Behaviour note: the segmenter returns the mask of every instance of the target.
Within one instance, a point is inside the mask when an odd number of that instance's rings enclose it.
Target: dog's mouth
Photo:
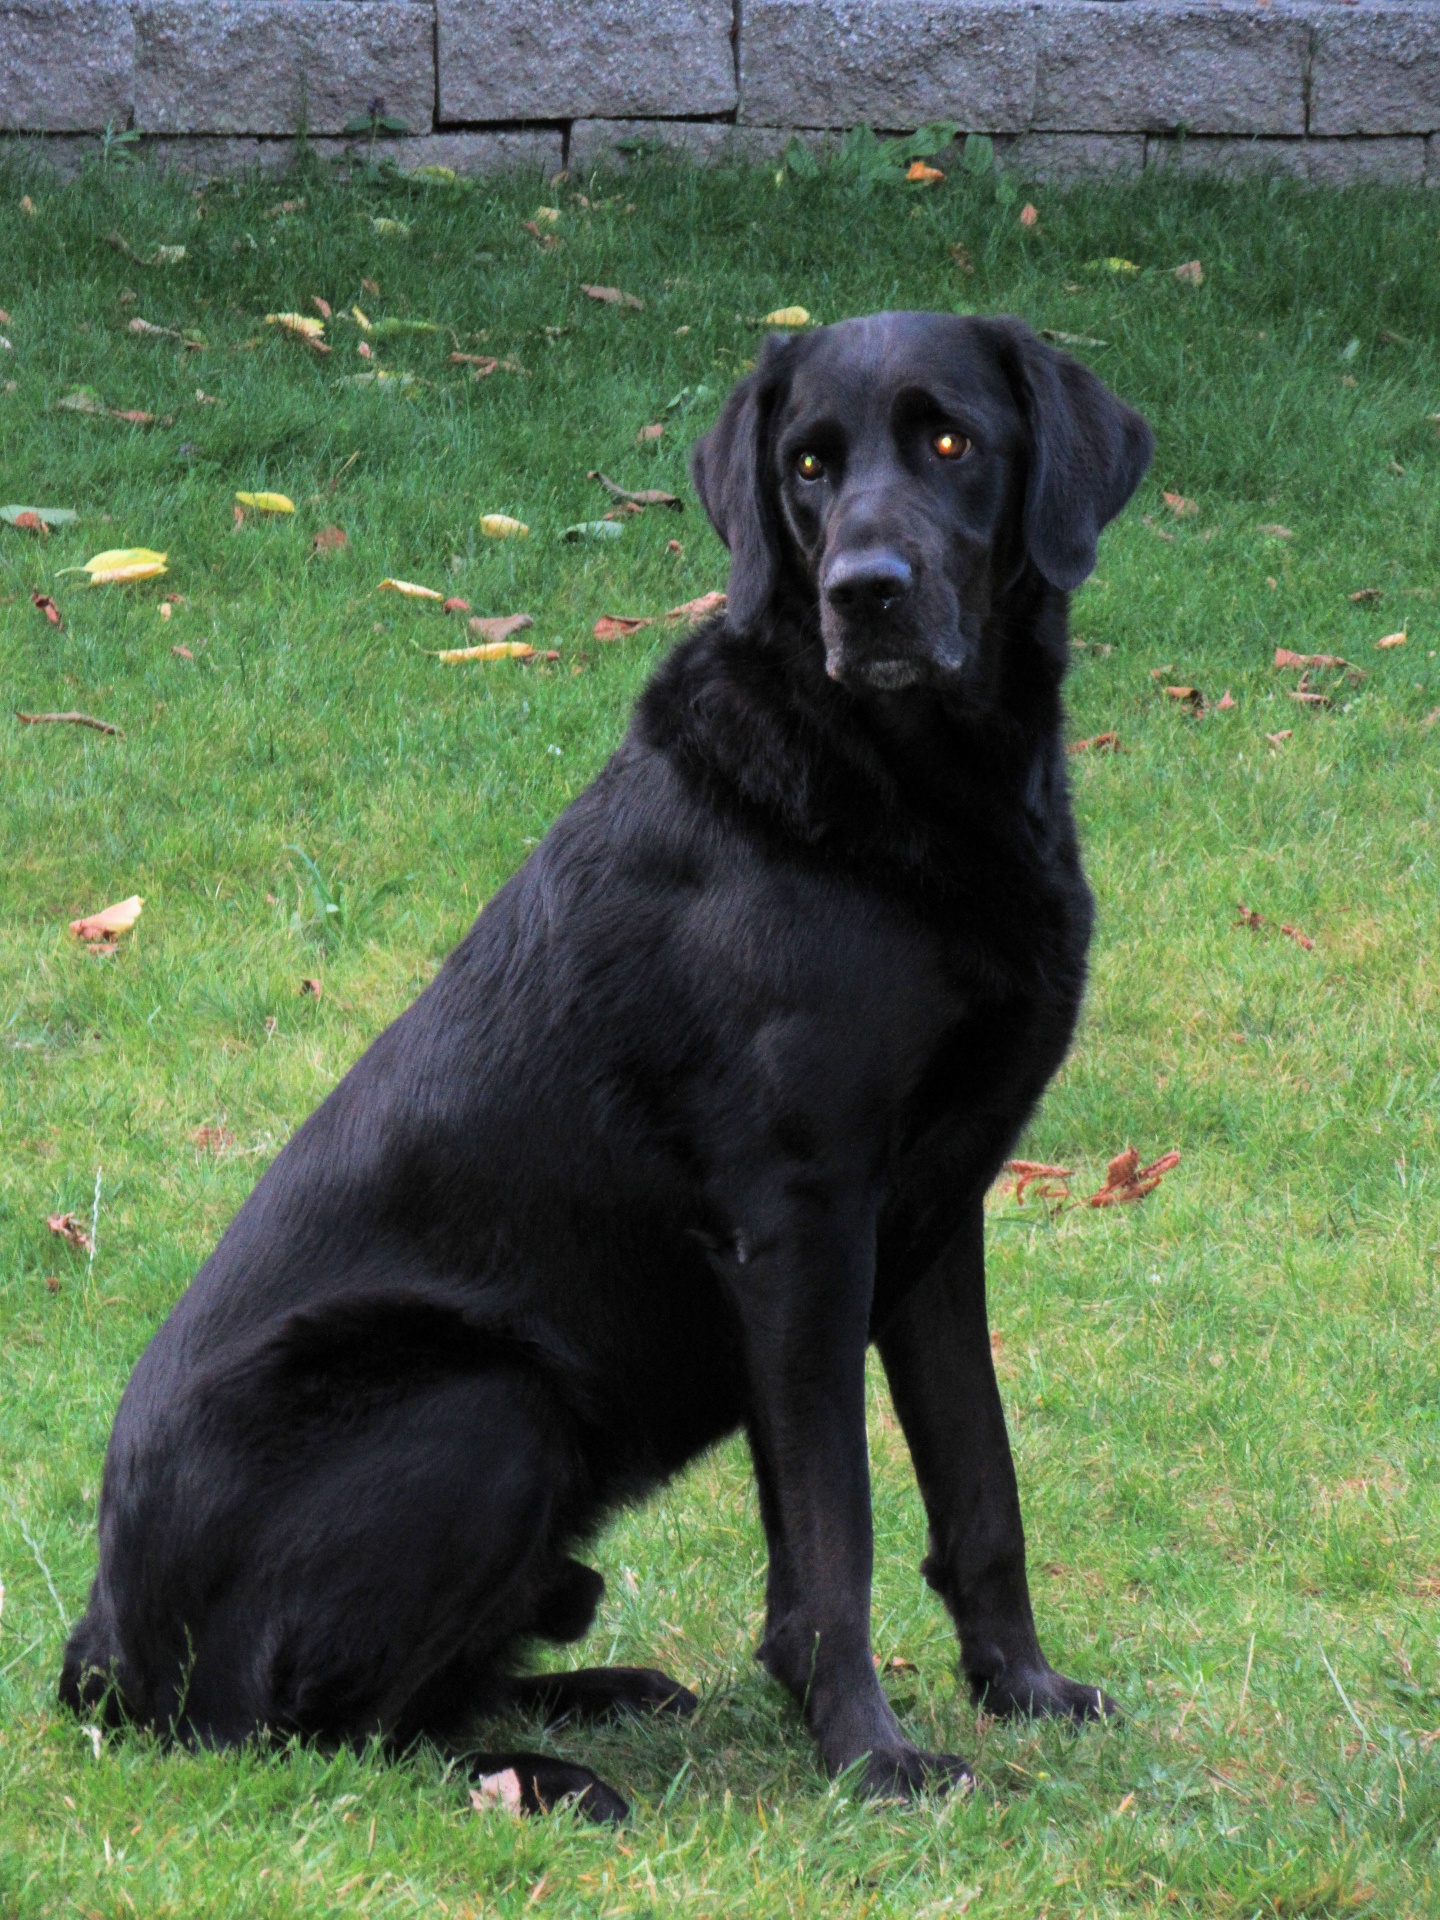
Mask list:
[[[850,676],[875,689],[891,691],[921,684],[929,678],[922,664],[912,659],[896,658],[862,661],[852,671]]]

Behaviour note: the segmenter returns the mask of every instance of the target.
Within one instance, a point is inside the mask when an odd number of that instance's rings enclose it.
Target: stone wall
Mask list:
[[[1270,170],[1314,182],[1380,181],[1440,185],[1440,0],[844,0],[0,0],[0,132],[33,136],[61,169],[76,164],[103,129],[137,131],[159,160],[206,174],[285,164],[301,125],[324,152],[344,152],[347,127],[372,110],[406,126],[386,142],[399,165],[444,164],[464,172],[625,164],[636,151],[673,148],[703,163],[774,157],[797,131],[809,140],[862,122],[890,132],[941,119],[993,136],[1003,163],[1034,179],[1131,174],[1159,164],[1230,173]]]

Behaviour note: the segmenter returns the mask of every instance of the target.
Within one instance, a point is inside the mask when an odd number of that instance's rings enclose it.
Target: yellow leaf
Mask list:
[[[420,165],[412,169],[409,177],[418,181],[448,184],[456,182],[457,175],[454,169],[437,163]]]
[[[550,225],[558,224],[561,216],[559,207],[540,206],[535,209],[535,218],[537,222]]]
[[[527,643],[510,641],[495,641],[467,648],[443,650],[433,656],[444,662],[485,661],[508,658],[523,659],[533,656],[535,648]]]
[[[294,503],[285,495],[272,492],[237,492],[235,498],[238,502],[259,512],[279,514],[292,514],[295,510]]]
[[[1089,264],[1110,272],[1120,274],[1136,274],[1141,269],[1133,262],[1122,257],[1110,256],[1098,260]]]
[[[361,309],[352,305],[351,314],[364,333],[371,331],[371,322]]]
[[[324,322],[317,318],[292,312],[266,314],[264,323],[279,325],[286,331],[309,342],[318,341],[324,334]]]
[[[482,533],[488,537],[500,539],[528,537],[530,530],[527,525],[507,515],[498,513],[491,513],[480,516],[479,526]]]
[[[761,324],[785,328],[800,328],[809,324],[811,316],[808,310],[800,306],[790,306],[777,309],[763,316]]]
[[[405,223],[389,216],[372,217],[371,223],[376,235],[394,237],[409,237],[410,227]]]
[[[95,556],[80,567],[64,571],[86,571],[92,584],[118,583],[161,575],[167,571],[167,554],[143,548],[118,550],[108,550]]]
[[[107,907],[95,915],[80,918],[69,923],[70,931],[79,938],[89,941],[110,940],[133,927],[140,916],[143,905],[142,897],[136,895]]]
[[[379,583],[378,591],[393,591],[405,596],[429,599],[443,602],[444,595],[437,591],[421,585],[393,578],[387,577]]]

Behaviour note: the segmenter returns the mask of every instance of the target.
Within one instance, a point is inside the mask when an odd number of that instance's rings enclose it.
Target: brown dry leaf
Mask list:
[[[448,614],[467,614],[471,612],[470,604],[462,598],[452,596],[443,602],[442,611]]]
[[[1276,647],[1273,664],[1276,669],[1305,669],[1338,670],[1348,668],[1350,664],[1343,657],[1324,654],[1300,654],[1289,649]]]
[[[726,605],[726,594],[722,591],[712,591],[671,609],[664,616],[667,621],[684,621],[688,623],[695,623],[723,610]]]
[[[1027,202],[1022,208],[1019,215],[1019,220],[1022,225],[1028,228],[1033,227],[1038,221],[1039,216],[1037,208],[1032,204]]]
[[[1198,286],[1203,285],[1204,275],[1201,262],[1197,259],[1180,264],[1173,270],[1173,277],[1183,284]]]
[[[86,942],[111,941],[132,928],[140,916],[143,905],[143,897],[135,895],[105,908],[96,914],[69,922],[69,930],[78,938]]]
[[[1280,539],[1288,540],[1293,537],[1293,531],[1277,523],[1266,523],[1259,526],[1257,530],[1264,534]]]
[[[18,529],[39,534],[43,537],[49,537],[49,528],[39,514],[29,509],[15,515],[11,523]]]
[[[1146,514],[1141,516],[1142,523],[1153,530],[1158,538],[1165,542],[1173,544],[1176,536],[1168,530],[1156,525],[1153,516]]]
[[[1286,729],[1273,733],[1266,733],[1266,739],[1277,748],[1293,737],[1293,729]]]
[[[628,636],[653,624],[652,619],[637,617],[613,616],[603,616],[594,624],[593,635],[597,640],[611,641]]]
[[[1258,931],[1263,928],[1264,922],[1258,910],[1249,908],[1242,902],[1237,902],[1239,917],[1233,924],[1237,926],[1243,926],[1253,931]]]
[[[187,336],[176,329],[157,325],[137,316],[131,319],[127,324],[129,332],[148,337],[173,339],[189,351],[204,351],[204,345],[202,341]]]
[[[633,501],[625,501],[608,511],[603,517],[606,521],[621,521],[644,513],[644,506]]]
[[[322,982],[318,978],[312,977],[302,977],[300,981],[299,990],[302,996],[313,997],[317,1002],[322,998],[323,992]]]
[[[42,612],[50,623],[58,629],[63,623],[60,610],[51,596],[33,591],[31,595],[32,602],[38,610]]]
[[[1294,925],[1282,923],[1279,930],[1284,935],[1292,939],[1305,950],[1313,950],[1315,941]]]
[[[1096,1208],[1139,1201],[1159,1184],[1165,1174],[1179,1164],[1182,1155],[1174,1149],[1143,1168],[1139,1164],[1138,1152],[1129,1146],[1108,1163],[1105,1186],[1087,1200],[1089,1206]]]
[[[1070,1197],[1068,1182],[1073,1176],[1073,1170],[1062,1166],[1017,1159],[1006,1161],[1006,1170],[1014,1176],[1014,1196],[1018,1204],[1022,1202],[1027,1187],[1035,1184],[1037,1197],[1062,1199]]]
[[[35,713],[26,713],[17,709],[14,714],[18,722],[29,725],[60,724],[74,724],[116,737],[123,737],[123,730],[117,725],[78,711]]]
[[[507,616],[487,617],[474,616],[469,619],[467,627],[485,642],[496,643],[510,640],[517,634],[534,625],[533,617],[522,613]]]
[[[967,249],[962,243],[957,242],[952,244],[947,250],[960,271],[965,274],[971,274],[975,271],[973,261]]]
[[[671,507],[679,511],[683,510],[684,502],[675,495],[660,489],[629,490],[620,486],[599,470],[588,470],[587,478],[597,481],[612,497],[622,502],[640,506],[660,506]]]
[[[644,311],[644,301],[617,288],[582,283],[580,291],[594,301],[639,311]]]
[[[544,231],[534,219],[522,221],[522,228],[533,236],[541,247],[545,249],[553,249],[561,244],[559,237],[552,233]]]
[[[678,556],[683,555],[684,549],[682,543],[678,540],[673,538],[666,541],[666,552],[673,555]]]
[[[1230,692],[1227,688],[1217,704],[1217,710],[1221,711],[1232,710],[1238,705]]]
[[[235,1137],[231,1131],[222,1124],[206,1124],[195,1129],[190,1136],[191,1143],[199,1150],[220,1153],[228,1150],[235,1145]]]
[[[1434,725],[1440,721],[1440,707],[1437,707],[1425,716],[1421,723],[1424,727],[1429,727]]]
[[[1350,593],[1347,597],[1351,603],[1359,605],[1377,603],[1383,598],[1383,591],[1377,588],[1366,588]]]
[[[377,282],[372,279],[362,277],[360,284],[363,290],[378,298],[380,294],[380,288]]]
[[[93,1253],[93,1243],[90,1234],[80,1219],[72,1212],[61,1214],[50,1214],[47,1219],[49,1230],[79,1251],[89,1254]]]
[[[523,1812],[523,1794],[518,1774],[512,1767],[492,1775],[480,1775],[477,1787],[470,1789],[469,1798],[474,1811],[483,1813],[498,1809],[517,1817]]]
[[[312,303],[324,321],[330,321],[332,317],[332,309],[330,303],[322,297],[317,295],[312,297]]]
[[[665,422],[656,422],[645,425],[637,432],[636,439],[638,444],[652,443],[660,440],[665,430]]]
[[[904,177],[909,182],[924,184],[933,184],[945,178],[944,171],[928,164],[922,160],[917,159],[909,166]]]
[[[1332,704],[1330,696],[1324,693],[1310,689],[1302,678],[1302,683],[1297,689],[1287,689],[1287,696],[1300,703],[1320,708],[1329,708]]]
[[[1197,714],[1203,713],[1205,705],[1203,694],[1199,688],[1187,686],[1167,686],[1163,689],[1165,696],[1183,705],[1191,712]]]
[[[21,211],[29,217],[35,217],[37,209],[29,194],[24,194],[18,203]]]
[[[1071,743],[1068,748],[1069,753],[1078,753],[1088,751],[1117,753],[1122,750],[1118,734],[1112,730],[1092,737],[1081,739]]]
[[[1402,630],[1380,638],[1375,644],[1376,650],[1390,649],[1405,644],[1407,636],[1406,631]]]
[[[1162,491],[1162,497],[1166,505],[1177,518],[1197,514],[1199,509],[1197,502],[1176,492]]]
[[[335,525],[329,525],[316,533],[312,540],[311,551],[313,555],[332,554],[345,550],[348,546],[348,537],[342,529]]]
[[[176,645],[171,648],[172,655],[188,662],[193,662],[194,656],[190,649],[182,645]]]

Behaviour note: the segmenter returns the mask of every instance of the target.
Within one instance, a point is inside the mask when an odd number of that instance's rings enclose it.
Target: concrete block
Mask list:
[[[1050,10],[1018,0],[878,0],[745,0],[742,31],[739,120],[754,125],[844,127],[865,123],[879,129],[909,129],[934,120],[953,120],[970,131],[1018,131],[1030,125],[1034,95],[1038,15]]]
[[[1440,189],[1440,135],[1432,135],[1427,141],[1427,159],[1425,183],[1428,187]]]
[[[424,165],[449,167],[462,176],[476,177],[509,172],[542,172],[548,176],[558,173],[564,164],[564,140],[560,128],[521,128],[495,131],[439,131],[423,137],[386,142],[386,150],[403,171]]]
[[[1426,178],[1427,142],[1422,136],[1363,139],[1269,139],[1247,140],[1200,136],[1178,141],[1150,139],[1147,149],[1147,166],[1178,166],[1181,170],[1235,179],[1277,175],[1316,186],[1337,187],[1361,184],[1420,185]]]
[[[127,0],[0,0],[0,129],[61,132],[96,131],[113,122],[120,129],[128,125],[132,108],[135,36]]]
[[[1040,39],[1033,124],[1037,129],[1078,130],[1302,135],[1305,131],[1304,76],[1309,47],[1307,11],[1302,5],[1251,5],[1219,0],[1060,0],[1039,7]]]
[[[774,163],[796,137],[815,154],[839,145],[841,133],[785,127],[738,126],[727,123],[663,120],[608,120],[589,119],[572,122],[567,164],[572,173],[583,173],[594,168],[624,168],[652,152],[706,166]]]
[[[433,9],[428,0],[135,0],[135,121],[142,130],[169,133],[292,134],[303,120],[313,134],[336,134],[378,99],[416,133],[431,129],[434,101]]]
[[[404,172],[423,165],[447,166],[462,176],[480,176],[515,171],[554,173],[561,169],[563,140],[559,129],[439,134],[386,140],[379,150]],[[295,145],[293,139],[232,136],[147,137],[139,151],[145,160],[160,169],[186,173],[199,179],[226,178],[249,173],[282,174],[294,163]],[[340,162],[368,157],[365,142],[321,136],[309,144],[322,160]]]
[[[1144,134],[1042,133],[1031,132],[1014,136],[1001,155],[1003,170],[1043,184],[1092,179],[1120,179],[1136,177],[1144,169],[1146,140]]]
[[[1182,171],[1235,179],[1276,176],[1303,181],[1309,178],[1308,142],[1304,138],[1250,139],[1190,135],[1183,140],[1153,136],[1146,141],[1146,166],[1155,169],[1175,168]]]
[[[1426,172],[1426,139],[1414,136],[1332,140],[1312,139],[1306,143],[1309,150],[1309,179],[1312,184],[1335,187],[1362,184],[1415,186],[1424,184]]]
[[[642,8],[623,0],[437,0],[437,34],[440,118],[445,122],[565,119],[597,117],[698,116],[730,112],[736,103],[731,0],[651,0]]]
[[[1366,6],[1334,6],[1317,10],[1312,64],[1309,131],[1314,135],[1435,133],[1440,130],[1440,7],[1430,4]]]

